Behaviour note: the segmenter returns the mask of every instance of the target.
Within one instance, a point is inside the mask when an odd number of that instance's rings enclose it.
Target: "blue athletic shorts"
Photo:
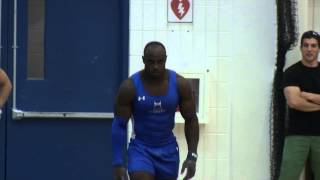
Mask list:
[[[176,140],[167,145],[158,147],[150,146],[145,145],[136,140],[131,140],[128,149],[128,173],[137,172],[146,172],[151,174],[157,179],[177,179],[178,175],[179,167],[179,150]]]

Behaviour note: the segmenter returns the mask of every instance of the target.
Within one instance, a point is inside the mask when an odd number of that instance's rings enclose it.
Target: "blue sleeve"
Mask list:
[[[123,118],[116,116],[115,117],[112,124],[112,165],[115,166],[119,166],[117,165],[124,166],[124,159],[123,157],[127,147],[127,123],[128,121]]]

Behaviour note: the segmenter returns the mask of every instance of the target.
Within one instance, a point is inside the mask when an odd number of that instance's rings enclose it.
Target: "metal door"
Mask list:
[[[111,154],[111,140],[110,131],[114,96],[119,85],[123,78],[127,77],[128,45],[128,1],[108,0],[3,0],[2,5],[5,10],[6,16],[5,22],[7,31],[1,33],[6,37],[6,49],[3,61],[7,62],[7,71],[13,81],[14,89],[10,100],[7,104],[7,115],[1,123],[1,154],[4,160],[0,161],[0,173],[6,174],[1,179],[8,180],[19,180],[23,179],[36,180],[73,180],[101,180],[112,179]],[[33,66],[30,48],[34,39],[30,34],[30,17],[34,15],[34,9],[30,8],[36,2],[42,6],[42,35],[34,33],[38,38],[42,38],[42,46],[43,63],[41,67],[33,68],[42,72],[40,77],[34,78],[30,72]],[[32,8],[38,8],[37,4]]]

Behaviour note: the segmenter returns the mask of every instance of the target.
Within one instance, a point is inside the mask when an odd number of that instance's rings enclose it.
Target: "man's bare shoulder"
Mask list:
[[[134,97],[135,93],[135,87],[133,81],[129,78],[125,80],[121,83],[118,93],[118,97],[130,98]]]
[[[176,72],[176,77],[178,86],[182,88],[188,86],[189,84],[188,80],[181,75],[177,73]]]
[[[177,81],[178,91],[181,97],[182,96],[189,96],[189,95],[191,92],[191,87],[189,81],[185,78],[179,74],[177,73],[176,77]]]
[[[134,90],[134,84],[131,78],[129,78],[125,80],[121,83],[120,88],[120,89],[129,90]]]

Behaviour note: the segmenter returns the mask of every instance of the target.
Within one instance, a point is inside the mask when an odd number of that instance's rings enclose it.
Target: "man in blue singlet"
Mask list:
[[[178,107],[185,121],[185,135],[188,146],[188,155],[182,166],[181,172],[187,171],[186,175],[183,179],[189,179],[194,176],[196,168],[197,152],[197,148],[199,137],[199,126],[195,108],[195,102],[192,93],[191,87],[186,79],[173,71],[165,68],[166,58],[166,51],[164,45],[159,42],[152,41],[145,46],[144,51],[143,62],[145,66],[143,70],[136,73],[122,83],[118,92],[115,103],[115,116],[112,126],[112,143],[114,175],[115,180],[127,179],[126,171],[129,171],[130,180],[174,180],[178,178],[179,160],[179,151],[175,136],[172,131],[175,124],[174,119],[175,113]],[[128,149],[126,148],[127,124],[130,117],[133,125],[133,132]],[[127,170],[124,158],[126,154],[128,159]]]

